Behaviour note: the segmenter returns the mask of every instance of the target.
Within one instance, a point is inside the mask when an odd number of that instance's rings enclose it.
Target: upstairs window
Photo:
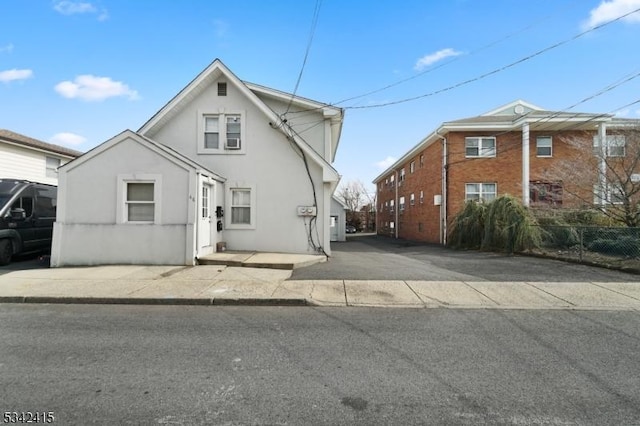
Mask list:
[[[536,138],[536,155],[539,157],[552,157],[552,138],[548,136],[541,136]]]
[[[607,157],[624,157],[626,154],[626,141],[624,135],[606,135],[605,152]],[[598,154],[600,145],[599,141],[599,137],[596,135],[593,140],[593,144],[595,153]]]
[[[421,153],[419,161],[420,167],[423,167],[424,165],[424,155],[422,154]]]
[[[225,82],[219,82],[217,85],[217,92],[218,96],[227,96],[227,83]]]
[[[415,205],[415,195],[416,194],[412,193],[410,195],[410,205]]]
[[[58,170],[57,170],[60,166],[61,160],[58,158],[50,157],[46,157],[46,169],[45,174],[47,178],[57,178],[58,176]]]
[[[218,114],[201,114],[201,129],[199,137],[198,150],[198,154],[244,154],[244,143],[243,136],[245,133],[243,115],[242,113],[222,113]]]
[[[414,173],[415,171],[415,161],[412,161],[410,164],[410,173]]]
[[[405,210],[405,197],[403,196],[399,198],[399,211],[402,212]]]
[[[466,137],[465,140],[465,156],[469,158],[488,157],[496,157],[496,141],[495,137]]]
[[[420,197],[419,200],[420,204],[423,204],[424,202],[424,193],[421,189],[420,193]]]

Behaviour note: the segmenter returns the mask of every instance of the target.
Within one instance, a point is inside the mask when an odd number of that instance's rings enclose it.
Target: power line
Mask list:
[[[569,38],[554,44],[511,63],[478,76],[439,90],[432,92],[395,101],[363,106],[349,106],[343,108],[345,109],[361,109],[376,108],[400,104],[428,97],[458,88],[477,81],[506,70],[536,57],[542,54],[571,42],[587,34],[618,21],[636,12],[640,11],[640,7],[614,19],[601,24],[584,31]]]
[[[289,111],[298,89],[308,57],[314,36],[318,20],[322,0],[316,0],[312,21],[310,32],[302,65],[292,94],[288,104],[287,109],[283,116],[285,116]]]

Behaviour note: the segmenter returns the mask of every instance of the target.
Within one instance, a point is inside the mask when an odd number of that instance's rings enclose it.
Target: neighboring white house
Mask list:
[[[341,200],[333,195],[331,202],[331,241],[346,241],[346,211],[348,210],[348,206]]]
[[[4,129],[0,129],[0,178],[27,180],[47,184],[58,185],[58,167],[81,155],[81,152],[45,142]]]
[[[217,250],[217,243],[229,250],[238,250],[330,254],[331,199],[340,177],[332,166],[341,133],[343,114],[341,109],[239,80],[221,61],[217,59],[136,132],[126,131],[60,169],[59,206],[54,232],[51,264],[55,266],[118,263],[145,264],[195,264],[198,258]]]

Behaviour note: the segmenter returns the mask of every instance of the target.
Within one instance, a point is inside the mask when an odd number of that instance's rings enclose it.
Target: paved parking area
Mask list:
[[[635,282],[640,280],[639,275],[613,270],[548,259],[518,255],[514,256],[497,253],[452,250],[438,245],[420,244],[373,235],[363,235],[348,236],[346,242],[332,243],[332,256],[328,262],[295,270],[292,275],[291,280],[397,280],[442,281],[541,282]]]

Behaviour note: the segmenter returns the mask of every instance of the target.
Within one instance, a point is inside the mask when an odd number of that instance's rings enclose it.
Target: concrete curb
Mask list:
[[[217,299],[211,298],[130,298],[108,297],[77,297],[31,296],[4,296],[0,298],[0,304],[111,304],[134,305],[178,305],[201,306],[306,306],[312,305],[305,299],[271,299],[249,298],[221,298]]]

